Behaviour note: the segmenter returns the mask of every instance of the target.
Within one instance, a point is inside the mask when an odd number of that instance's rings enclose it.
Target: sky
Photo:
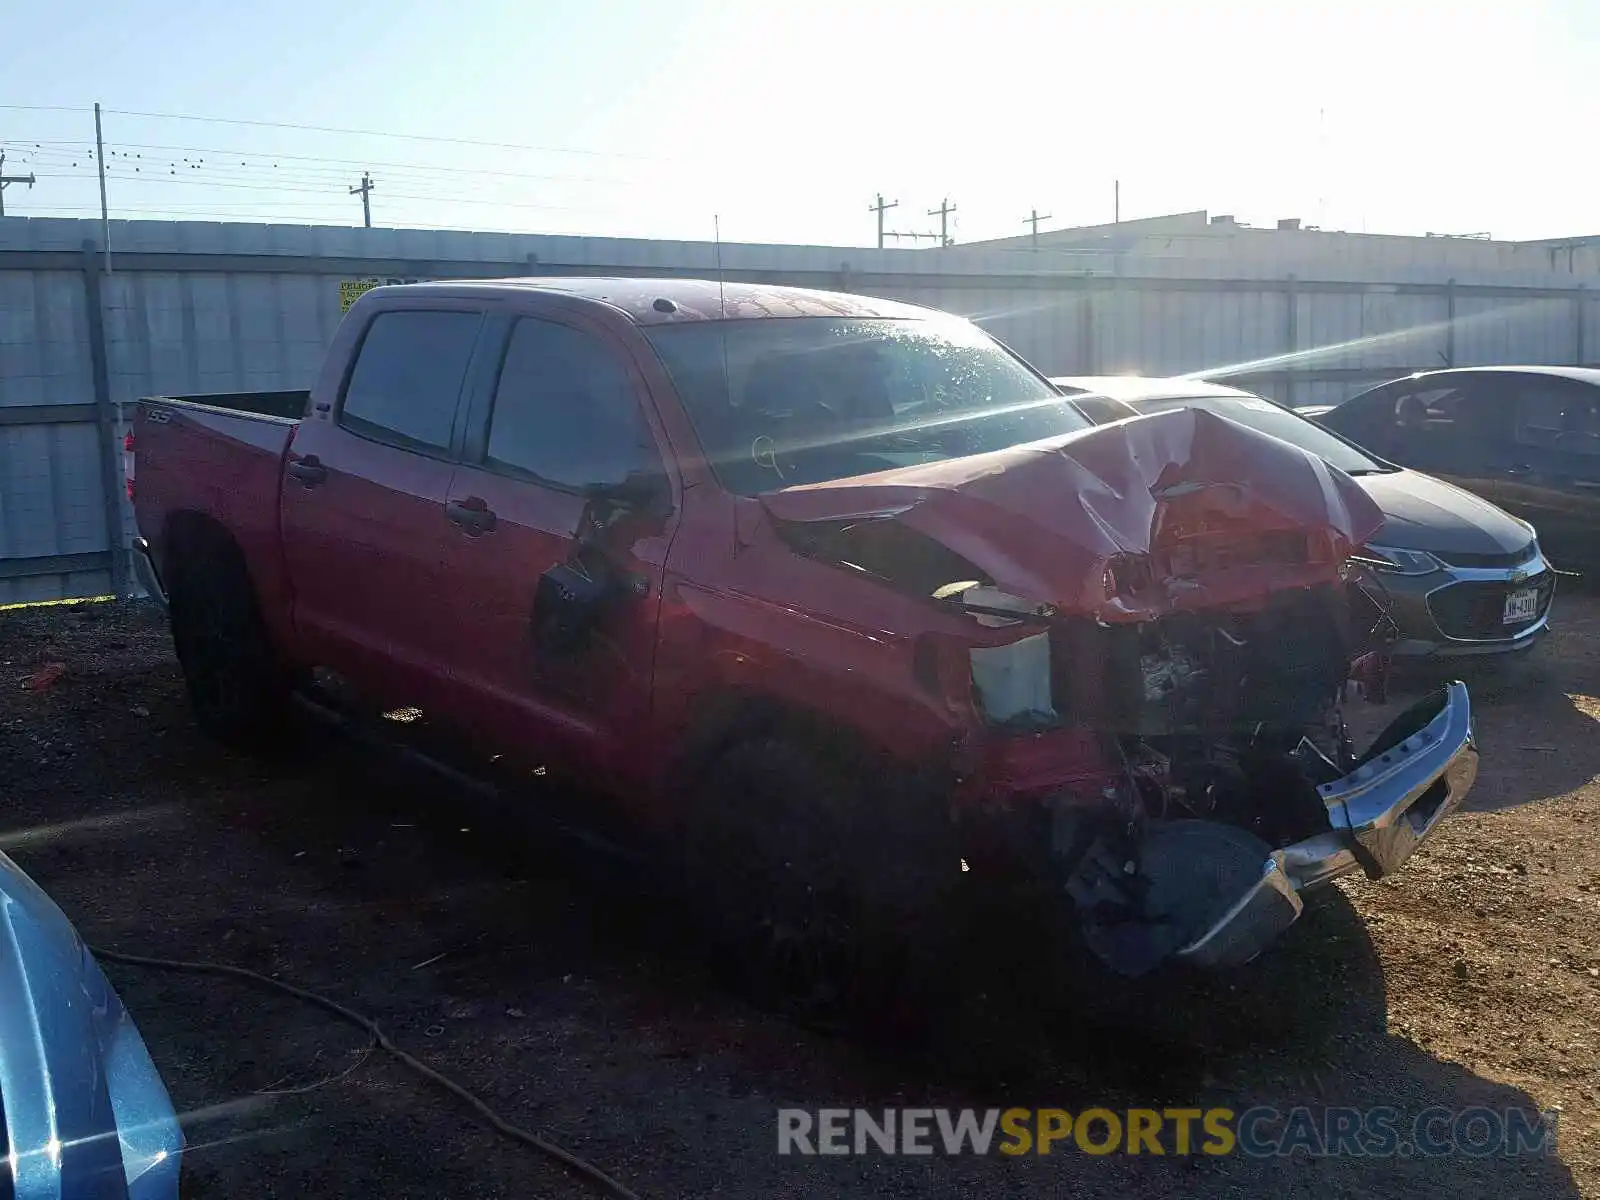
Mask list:
[[[36,174],[36,186],[5,189],[7,214],[97,215],[93,103],[102,104],[111,216],[360,224],[360,199],[347,190],[371,171],[373,224],[709,240],[716,222],[725,241],[873,245],[875,196],[900,203],[885,218],[890,231],[932,233],[946,197],[957,242],[1023,234],[1030,211],[1049,215],[1041,229],[1110,221],[1118,182],[1124,218],[1203,208],[1259,225],[1294,216],[1312,225],[1378,233],[1485,233],[1514,239],[1600,233],[1600,167],[1590,145],[1600,117],[1600,4],[1592,0],[1241,0],[1018,3],[653,0],[381,0],[258,0],[249,6],[182,0],[0,0],[6,45],[0,75],[0,141],[6,174]]]

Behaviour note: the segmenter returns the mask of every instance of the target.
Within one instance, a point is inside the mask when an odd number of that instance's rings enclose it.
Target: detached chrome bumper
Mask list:
[[[1379,739],[1397,743],[1345,776],[1317,788],[1329,815],[1331,830],[1272,852],[1264,864],[1261,877],[1211,927],[1177,953],[1180,959],[1200,967],[1218,967],[1250,961],[1301,915],[1303,891],[1359,869],[1375,880],[1398,870],[1447,815],[1460,805],[1475,780],[1478,756],[1472,734],[1469,696],[1465,684],[1456,681],[1403,714]]]

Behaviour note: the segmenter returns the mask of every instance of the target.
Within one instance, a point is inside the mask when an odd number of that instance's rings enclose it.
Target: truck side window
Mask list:
[[[461,390],[482,318],[481,314],[468,312],[394,311],[378,314],[367,331],[345,392],[339,423],[359,434],[411,450],[448,452]]]
[[[527,474],[558,487],[581,489],[591,485],[621,483],[632,473],[659,470],[659,457],[628,372],[616,353],[599,338],[582,330],[527,317],[515,325],[493,401],[485,465]]]

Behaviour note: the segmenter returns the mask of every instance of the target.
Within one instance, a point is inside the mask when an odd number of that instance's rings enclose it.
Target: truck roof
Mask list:
[[[932,311],[921,306],[850,294],[771,284],[677,278],[557,277],[534,277],[486,280],[430,282],[398,285],[373,291],[413,294],[460,294],[464,291],[554,291],[610,305],[641,325],[710,320],[798,317],[896,318],[926,319]]]

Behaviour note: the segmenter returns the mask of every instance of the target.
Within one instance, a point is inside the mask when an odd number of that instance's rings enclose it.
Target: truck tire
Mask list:
[[[278,745],[287,726],[289,683],[260,613],[254,589],[239,552],[232,543],[213,539],[196,540],[178,547],[169,566],[169,618],[174,645],[197,722],[210,737],[230,747],[259,751]]]
[[[681,865],[692,908],[708,934],[721,966],[741,991],[812,1021],[885,1017],[901,1006],[920,966],[935,960],[947,889],[961,872],[942,807],[905,801],[885,772],[845,750],[774,735],[758,735],[724,750],[701,775],[687,803]]]

